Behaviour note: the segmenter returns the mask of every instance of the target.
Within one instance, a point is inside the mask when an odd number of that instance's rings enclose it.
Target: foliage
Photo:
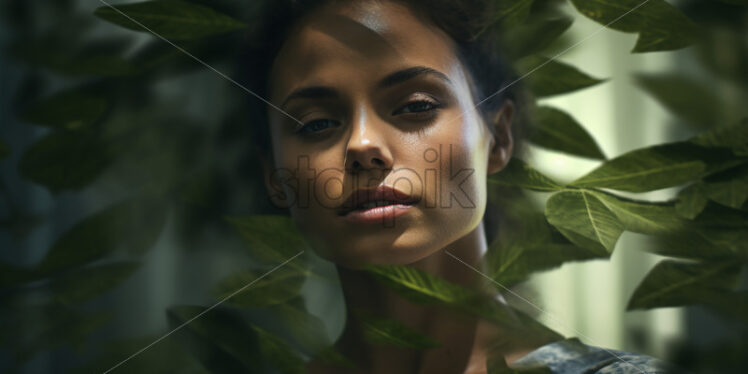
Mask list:
[[[0,316],[9,322],[0,342],[11,353],[16,370],[38,354],[73,344],[81,348],[76,371],[104,371],[122,363],[131,372],[303,372],[303,364],[312,357],[349,369],[356,365],[335,350],[320,321],[308,313],[299,295],[310,277],[330,278],[312,268],[309,247],[289,217],[272,214],[235,215],[225,196],[254,193],[229,171],[257,166],[232,152],[247,134],[236,127],[248,119],[241,116],[244,101],[226,103],[225,118],[214,121],[189,120],[176,115],[185,106],[159,98],[154,84],[204,68],[193,57],[219,67],[234,57],[225,52],[255,20],[254,7],[227,2],[157,0],[96,8],[97,18],[129,30],[151,32],[148,41],[129,55],[130,38],[85,39],[92,22],[79,22],[69,1],[47,6],[61,16],[43,33],[31,32],[23,21],[7,20],[23,38],[10,49],[18,60],[74,83],[50,91],[39,88],[39,75],[28,73],[17,93],[18,118],[45,131],[32,144],[17,149],[0,140],[0,163],[16,163],[20,176],[56,195],[79,195],[119,187],[109,205],[86,216],[59,236],[36,266],[26,267],[0,262]],[[647,250],[667,257],[649,271],[629,300],[628,310],[701,304],[741,323],[746,323],[746,292],[736,286],[748,259],[748,119],[725,117],[707,84],[682,75],[637,75],[637,85],[699,133],[689,139],[637,149],[609,159],[583,125],[558,107],[534,106],[529,143],[554,151],[601,162],[594,170],[570,183],[555,181],[518,158],[489,180],[490,189],[520,189],[549,194],[544,211],[537,211],[524,199],[500,202],[519,229],[494,240],[485,259],[485,273],[502,289],[527,280],[532,274],[570,262],[609,257],[626,230],[652,236],[655,244]],[[242,254],[251,264],[213,284],[213,300],[223,303],[217,308],[195,305],[171,306],[166,314],[182,346],[167,338],[131,361],[121,361],[158,338],[151,336],[123,339],[105,331],[112,314],[98,302],[133,277],[169,223],[175,224],[185,248],[210,228],[231,226],[247,248]],[[506,52],[536,98],[565,94],[607,82],[551,57],[552,47],[562,44],[573,18],[541,0],[500,1],[494,23],[481,32],[502,31]],[[688,48],[707,48],[710,27],[663,0],[569,0],[580,14],[609,28],[639,35],[632,54]],[[522,313],[496,301],[492,292],[476,292],[407,266],[371,266],[365,271],[412,301],[438,304],[500,324],[519,336],[525,332],[557,336]],[[441,343],[394,320],[388,320],[359,311],[359,319],[368,341],[410,349],[431,349]],[[7,198],[9,217],[1,222],[8,231],[31,224],[33,215]],[[622,195],[672,187],[681,189],[674,200],[647,201]],[[707,59],[706,64],[724,77],[744,77],[745,62],[730,67]],[[26,17],[37,7],[15,0],[3,6]],[[721,11],[745,11],[743,0],[722,0]],[[515,373],[502,362],[490,360],[489,373]],[[542,367],[520,372],[548,372]],[[157,356],[171,356],[168,363]]]

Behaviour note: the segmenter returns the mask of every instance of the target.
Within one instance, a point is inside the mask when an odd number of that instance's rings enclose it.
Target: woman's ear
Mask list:
[[[513,149],[513,138],[511,128],[514,111],[514,103],[510,100],[506,100],[501,107],[492,118],[491,125],[494,131],[489,152],[488,167],[487,173],[490,175],[500,171],[507,165],[512,155]]]

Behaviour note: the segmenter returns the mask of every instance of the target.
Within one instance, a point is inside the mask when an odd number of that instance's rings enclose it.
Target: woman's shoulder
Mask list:
[[[576,338],[571,338],[547,344],[538,348],[512,363],[510,367],[516,370],[535,368],[545,366],[553,373],[625,374],[636,373],[658,374],[663,373],[683,373],[685,372],[668,363],[653,357],[641,354],[586,345]]]

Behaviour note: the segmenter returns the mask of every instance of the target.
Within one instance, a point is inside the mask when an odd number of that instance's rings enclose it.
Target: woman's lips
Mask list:
[[[414,206],[410,204],[404,204],[392,203],[394,204],[364,209],[358,209],[352,210],[341,217],[350,223],[365,224],[384,222],[389,223],[397,217],[407,214]]]

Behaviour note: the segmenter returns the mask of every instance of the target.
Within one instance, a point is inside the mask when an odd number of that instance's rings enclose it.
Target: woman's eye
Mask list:
[[[295,133],[314,133],[319,132],[328,128],[337,126],[337,122],[327,119],[321,119],[315,120],[305,123],[302,127],[301,125]]]
[[[436,103],[430,101],[422,100],[420,101],[415,101],[407,104],[393,114],[408,113],[416,113],[427,112],[435,109],[440,106]]]

